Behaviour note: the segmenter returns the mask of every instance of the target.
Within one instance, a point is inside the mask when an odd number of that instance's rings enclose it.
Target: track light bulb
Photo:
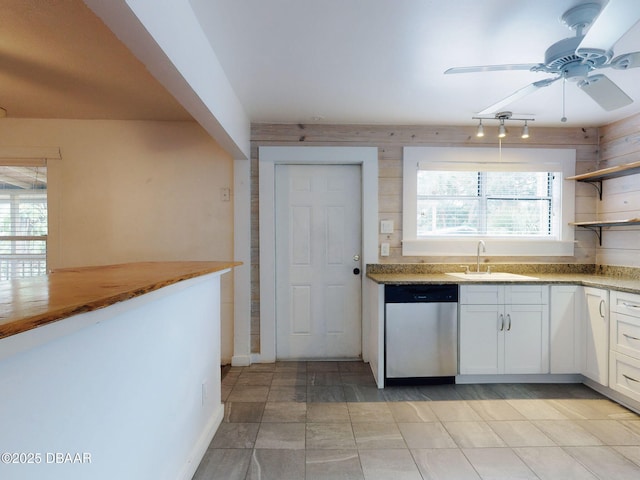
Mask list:
[[[506,137],[506,129],[504,124],[504,120],[501,120],[501,122],[499,128],[499,132],[498,136],[499,138],[503,138]]]
[[[480,120],[477,129],[476,136],[479,137],[484,137],[484,129],[482,124],[482,120]]]
[[[525,123],[523,127],[521,138],[524,139],[530,138],[529,137],[529,131],[527,121],[525,121]]]

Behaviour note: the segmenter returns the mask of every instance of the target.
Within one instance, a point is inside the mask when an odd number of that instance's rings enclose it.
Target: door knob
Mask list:
[[[359,275],[360,273],[360,269],[356,267],[356,268],[353,269],[354,276],[355,275]]]
[[[353,256],[353,260],[355,261],[359,261],[360,259],[360,255],[356,254]]]

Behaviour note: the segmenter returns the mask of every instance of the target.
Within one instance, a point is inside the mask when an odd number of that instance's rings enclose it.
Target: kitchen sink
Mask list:
[[[445,274],[466,280],[475,281],[518,281],[537,280],[537,277],[523,275],[503,272],[483,272],[479,273],[475,272],[471,272],[467,273],[463,272],[453,272]]]

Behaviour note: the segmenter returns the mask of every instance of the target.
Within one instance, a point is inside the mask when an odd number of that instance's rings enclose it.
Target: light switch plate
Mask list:
[[[389,243],[382,243],[380,247],[380,255],[383,256],[389,256],[389,247],[390,249]]]
[[[389,234],[393,233],[394,229],[394,224],[393,220],[381,220],[380,225],[380,233],[385,234]]]

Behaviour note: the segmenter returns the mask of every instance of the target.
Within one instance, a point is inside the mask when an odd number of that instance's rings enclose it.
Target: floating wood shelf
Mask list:
[[[600,200],[602,200],[602,181],[605,180],[635,174],[640,174],[640,161],[607,168],[583,174],[567,177],[566,180],[573,180],[592,184],[598,191]]]
[[[631,218],[633,219],[620,220],[600,221],[578,222],[570,222],[570,225],[576,226],[584,228],[589,229],[595,232],[598,238],[600,246],[602,245],[602,228],[621,226],[640,225],[640,218]]]

